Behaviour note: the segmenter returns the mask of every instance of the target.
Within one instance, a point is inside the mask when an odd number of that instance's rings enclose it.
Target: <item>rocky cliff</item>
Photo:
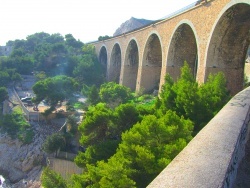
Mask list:
[[[20,141],[16,140],[12,140],[11,138],[6,135],[0,135],[0,173],[6,177],[11,185],[11,187],[15,188],[24,187],[26,183],[34,183],[37,181],[40,186],[39,180],[41,171],[41,166],[39,163],[43,160],[43,155],[41,151],[40,146],[37,142],[42,139],[39,139],[34,143],[27,145],[23,145]]]
[[[132,17],[130,19],[123,23],[121,25],[115,32],[113,35],[114,36],[115,36],[131,31],[147,25],[155,21],[151,20],[141,19],[139,19]]]
[[[37,188],[41,187],[40,177],[42,169],[42,166],[46,164],[46,158],[45,154],[42,149],[42,145],[47,136],[55,132],[50,126],[40,125],[37,123],[33,123],[32,128],[35,134],[32,144],[24,144],[17,139],[12,139],[6,134],[0,134],[0,174],[4,176],[8,181],[12,188],[19,188],[28,187]]]

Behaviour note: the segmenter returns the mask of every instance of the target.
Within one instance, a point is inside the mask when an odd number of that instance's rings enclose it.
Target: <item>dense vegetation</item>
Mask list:
[[[206,83],[199,86],[195,80],[190,72],[187,62],[182,69],[182,74],[180,78],[175,84],[173,80],[168,74],[165,79],[165,83],[160,94],[160,98],[155,105],[160,109],[158,113],[164,113],[168,110],[172,110],[176,112],[180,116],[182,116],[186,119],[190,119],[195,124],[194,130],[195,134],[218,112],[229,99],[229,93],[226,86],[226,80],[224,76],[221,72],[215,75],[209,75],[208,79]]]
[[[6,88],[7,87],[0,87],[0,103],[2,103],[8,96],[8,92]]]
[[[23,116],[22,111],[20,108],[15,108],[15,110],[10,114],[5,115],[0,117],[0,128],[2,132],[6,133],[12,137],[13,138],[17,138],[23,142],[23,143],[27,144],[32,142],[33,134],[34,134],[29,123],[28,124],[26,120]]]
[[[112,37],[107,35],[106,35],[104,36],[100,36],[98,37],[98,41],[101,41],[106,40]]]
[[[187,144],[192,138],[220,109],[229,99],[229,95],[226,86],[226,80],[222,73],[211,75],[206,83],[199,86],[195,81],[186,62],[184,66],[181,70],[181,75],[176,83],[168,74],[166,77],[166,82],[163,86],[160,96],[155,99],[146,95],[144,96],[136,96],[131,93],[129,89],[114,83],[106,83],[99,88],[93,88],[94,92],[90,92],[97,98],[88,109],[84,120],[78,128],[82,135],[80,141],[81,145],[85,148],[85,152],[80,152],[75,160],[76,164],[85,169],[83,174],[72,176],[71,180],[67,182],[67,187],[146,187],[171,161]],[[109,96],[106,98],[102,96]]]
[[[34,74],[39,81],[32,87],[36,96],[33,100],[36,104],[45,99],[52,107],[65,99],[71,97],[76,91],[82,91],[88,98],[87,103],[89,104],[84,119],[77,130],[81,134],[80,143],[84,150],[78,154],[75,160],[76,164],[84,169],[83,174],[72,176],[71,180],[66,181],[58,174],[45,167],[41,179],[44,188],[56,187],[146,187],[171,161],[220,109],[229,99],[229,94],[226,88],[226,81],[223,74],[209,75],[209,79],[205,84],[199,85],[193,77],[186,62],[182,68],[180,78],[175,82],[168,74],[159,97],[155,97],[148,95],[137,95],[131,92],[129,88],[112,82],[105,83],[103,68],[96,57],[94,47],[90,45],[85,45],[69,34],[64,37],[59,34],[50,35],[44,32],[28,36],[26,40],[9,41],[8,45],[13,46],[13,51],[9,57],[0,57],[0,101],[8,97],[6,87],[10,84],[21,80],[20,74]],[[70,131],[63,130],[63,133],[50,135],[43,145],[43,149],[48,153],[63,149],[67,150],[69,146],[69,141],[76,133],[76,123],[72,118],[68,118],[67,127],[71,127]],[[25,136],[22,131],[29,128],[16,112],[1,117],[0,125],[2,130],[14,136],[25,140]],[[69,100],[68,105],[72,105]]]
[[[92,85],[93,83],[100,85],[104,80],[102,68],[95,54],[94,47],[89,45],[84,45],[81,41],[77,40],[70,34],[65,35],[64,37],[59,34],[53,34],[51,35],[47,33],[42,32],[36,33],[27,37],[26,40],[21,40],[9,41],[7,44],[8,46],[12,46],[13,50],[9,57],[2,56],[0,59],[0,64],[1,70],[13,70],[20,74],[28,74],[28,75],[33,73],[39,76],[43,73],[42,75],[46,77],[50,77],[58,75],[65,75],[71,77],[73,77],[82,84]],[[17,79],[15,75],[11,75],[12,80]],[[6,75],[2,75],[0,71],[0,76],[6,77]]]
[[[22,80],[21,74],[31,75],[34,74],[39,81],[34,85],[33,89],[36,96],[32,101],[37,104],[44,99],[48,101],[52,108],[47,112],[49,113],[52,111],[54,106],[66,98],[71,97],[74,92],[79,91],[83,88],[88,88],[95,84],[98,88],[104,81],[104,76],[103,69],[96,56],[94,47],[90,45],[84,45],[81,41],[77,40],[70,34],[65,35],[64,37],[59,34],[50,34],[42,32],[28,36],[25,40],[8,41],[7,46],[12,47],[12,53],[8,56],[0,56],[0,99],[1,105],[4,100],[8,98],[7,88],[14,85]],[[10,119],[14,122],[16,121],[16,116],[12,115],[1,116],[2,123]],[[12,129],[19,130],[18,122],[12,124],[11,131],[6,131],[12,136],[16,136]],[[4,126],[3,124],[2,129],[4,131],[8,130]]]
[[[47,168],[44,168],[41,176],[42,186],[46,188],[67,188],[67,186],[66,181],[60,176],[61,175],[49,169],[49,167],[45,167]]]
[[[59,101],[61,102],[72,95],[78,88],[78,83],[73,78],[65,76],[66,75],[58,75],[60,76],[51,77],[38,81],[32,88],[36,96],[34,100],[38,105],[42,100],[46,99],[48,103],[49,103],[53,106],[55,106]]]
[[[226,80],[222,73],[215,75],[210,75],[208,82],[200,86],[195,81],[186,62],[184,66],[181,70],[181,76],[175,84],[169,75],[166,76],[166,82],[163,87],[160,95],[153,106],[143,105],[137,104],[135,98],[130,101],[127,100],[125,104],[121,104],[113,109],[108,104],[111,100],[107,100],[107,104],[104,103],[99,103],[93,106],[90,106],[85,119],[80,126],[79,129],[82,134],[81,140],[81,144],[87,148],[86,151],[79,154],[75,161],[80,166],[87,170],[81,175],[77,175],[73,176],[73,183],[75,187],[146,187],[162,169],[166,167],[170,162],[186,145],[193,137],[221,108],[229,99],[229,95],[226,86]],[[110,88],[115,88],[114,85],[110,87],[100,87],[109,93]],[[100,89],[99,96],[104,92]]]
[[[71,142],[72,140],[75,136],[77,132],[77,121],[75,116],[73,115],[69,115],[71,116],[68,116],[65,123],[60,132],[54,133],[46,138],[45,142],[43,143],[42,148],[46,153],[56,153],[57,156],[57,151],[63,151],[70,152],[72,151]]]

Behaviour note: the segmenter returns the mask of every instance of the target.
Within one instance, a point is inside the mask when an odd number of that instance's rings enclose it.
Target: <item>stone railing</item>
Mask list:
[[[248,130],[250,118],[250,86],[236,95],[235,95],[211,121],[206,125],[174,159],[148,186],[148,188],[192,188],[197,187],[210,188],[233,187],[239,165],[245,155],[245,145],[249,135]]]
[[[12,89],[12,90],[14,94],[16,99],[17,99],[19,104],[20,104],[24,114],[27,119],[29,119],[29,110],[25,107],[20,98],[14,86]]]
[[[24,105],[19,96],[14,86],[12,89],[12,90],[14,94],[16,99],[17,99],[19,104],[20,104],[21,107],[25,118],[29,121],[37,121],[39,122],[41,118],[43,120],[44,119],[42,115],[38,112],[33,111],[35,112],[33,112],[29,111]]]

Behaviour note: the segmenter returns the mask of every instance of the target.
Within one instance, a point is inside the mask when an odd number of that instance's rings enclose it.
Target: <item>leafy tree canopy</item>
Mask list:
[[[93,45],[84,45],[82,49],[83,51],[83,55],[80,57],[78,57],[78,63],[73,70],[73,74],[79,82],[84,83],[87,85],[94,85],[94,84],[98,86],[102,84],[104,80],[104,70],[101,65],[98,61],[97,57],[95,53],[95,49]]]
[[[62,134],[58,133],[55,133],[50,136],[48,136],[43,144],[43,146],[42,146],[44,151],[48,153],[52,153],[57,151],[59,149],[63,149],[65,146],[65,140]]]
[[[95,106],[93,106],[89,107],[88,112],[87,110],[86,116],[79,129],[83,134],[81,138],[81,144],[86,146],[96,144],[104,141],[110,138],[112,131],[111,133],[112,122],[111,120],[113,117],[111,108],[110,110],[105,103],[100,103]]]
[[[193,77],[186,61],[181,69],[181,75],[175,84],[172,79],[168,74],[165,79],[165,83],[162,88],[161,94],[156,103],[156,109],[160,109],[156,113],[164,113],[168,110],[172,110],[176,112],[179,116],[183,116],[187,119],[189,119],[193,121],[195,125],[194,130],[195,135],[202,127],[208,123],[208,122],[223,106],[229,100],[230,96],[226,86],[226,80],[223,74],[219,73],[215,75],[209,75],[207,82],[198,86]]]
[[[67,184],[65,180],[63,179],[61,175],[57,173],[50,169],[48,168],[50,167],[47,167],[43,169],[41,177],[42,186],[45,188],[67,188]]]
[[[100,36],[98,37],[98,41],[101,41],[106,40],[112,37],[107,35],[106,35],[104,36]]]
[[[98,187],[105,187],[105,185],[109,185],[109,187],[135,187],[146,187],[152,180],[186,145],[191,139],[191,135],[193,128],[193,124],[190,120],[186,120],[182,117],[181,119],[175,112],[169,111],[159,119],[153,115],[146,116],[141,123],[138,123],[122,135],[122,141],[115,155],[110,158],[107,162],[102,161],[98,162],[96,166],[87,165],[87,172],[83,174],[83,178],[78,180],[82,185],[87,186],[94,185]]]
[[[125,103],[127,102],[133,98],[133,96],[130,89],[127,87],[117,84],[114,82],[109,82],[102,85],[101,85],[100,89],[99,94],[101,101],[111,104],[111,106],[116,106],[121,103]]]
[[[4,87],[0,87],[0,103],[2,103],[8,96],[8,92],[6,88]]]
[[[64,37],[58,33],[54,34],[49,34],[44,32],[40,32],[27,36],[26,40],[20,40],[10,41],[6,44],[12,47],[12,53],[7,57],[0,57],[0,64],[1,70],[6,69],[14,69],[20,74],[31,74],[35,72],[44,72],[47,78],[49,76],[64,75],[74,77],[79,83],[88,85],[89,86],[94,85],[98,86],[102,84],[105,78],[105,70],[102,66],[98,61],[95,50],[94,45],[84,44],[80,41],[75,39],[72,34],[66,34]]]
[[[5,132],[13,138],[20,138],[21,141],[24,141],[25,137],[26,136],[22,134],[26,134],[26,129],[30,127],[30,126],[27,122],[23,116],[22,112],[20,111],[14,111],[13,113],[9,114],[7,114],[1,117],[0,122],[0,128],[1,128],[3,132]]]
[[[59,76],[51,77],[38,81],[32,88],[34,92],[36,95],[35,102],[38,103],[44,99],[47,99],[50,103],[53,106],[57,104],[59,102],[57,101],[62,101],[66,98],[72,95],[74,91],[76,91],[78,87],[78,84],[73,78],[62,75]]]
[[[91,145],[90,149],[85,152],[78,155],[76,163],[86,167],[87,171],[80,176],[76,175],[73,179],[74,183],[83,187],[107,187],[139,187],[146,187],[155,177],[186,145],[192,138],[219,110],[229,99],[225,78],[221,73],[214,75],[210,75],[207,82],[199,86],[195,81],[191,73],[187,63],[186,62],[181,70],[181,75],[177,82],[174,82],[172,78],[168,75],[166,77],[166,82],[163,86],[159,97],[156,101],[154,108],[144,108],[147,105],[123,104],[113,109],[109,109],[107,105],[102,106],[102,114],[106,114],[105,119],[104,116],[99,119],[92,113],[90,117],[87,117],[90,127],[82,124],[80,129],[83,134],[82,138],[85,141],[88,135],[98,135],[100,130],[106,130],[104,135],[118,135],[117,139],[120,139],[119,135],[122,135],[116,153],[109,158],[99,155],[95,155],[93,151],[103,151],[96,146],[105,142],[103,140],[96,144]],[[108,101],[114,97],[116,100],[116,92],[114,83],[107,83],[107,85],[101,86],[99,94],[101,100],[106,99]],[[101,93],[102,88],[108,90],[107,95]],[[104,122],[106,122],[104,128],[101,128]],[[97,112],[96,108],[99,104],[93,107]],[[87,127],[89,132],[85,132]],[[99,120],[104,118],[104,121]],[[98,156],[95,161],[95,156]]]
[[[1,60],[5,61],[4,60],[7,58],[3,57],[5,58],[0,58],[0,83],[0,87],[7,87],[9,84],[21,81],[22,80],[21,75],[17,73],[15,69],[7,68],[5,67],[3,62]]]
[[[82,145],[87,148],[85,152],[78,155],[75,161],[79,166],[86,166],[86,164],[95,164],[99,160],[106,160],[114,154],[121,140],[121,136],[122,132],[127,130],[131,128],[134,124],[141,120],[141,117],[137,109],[134,104],[123,104],[115,108],[114,110],[109,108],[106,104],[102,103],[97,104],[97,105],[89,107],[89,110],[87,111],[85,119],[79,127],[80,132],[82,133],[81,140]]]
[[[84,44],[80,41],[78,39],[78,41],[74,38],[72,34],[67,34],[65,35],[66,45],[67,45],[77,49],[81,49],[82,48]]]

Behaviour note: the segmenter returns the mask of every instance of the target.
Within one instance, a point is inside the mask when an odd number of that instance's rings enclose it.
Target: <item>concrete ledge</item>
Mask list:
[[[245,144],[247,139],[248,127],[250,119],[250,86],[248,88],[240,92],[227,103],[223,108],[190,142],[179,154],[148,186],[148,188],[189,188],[193,187],[206,188],[232,187],[236,176],[238,167],[245,154]]]

